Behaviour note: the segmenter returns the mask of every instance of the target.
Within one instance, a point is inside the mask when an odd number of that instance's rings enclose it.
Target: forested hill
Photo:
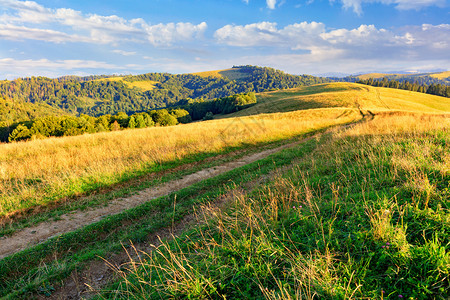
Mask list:
[[[287,74],[281,71],[266,67],[246,66],[232,67],[241,74],[238,79],[232,79],[225,76],[218,77],[210,76],[206,77],[190,74],[173,75],[166,73],[151,73],[134,76],[130,75],[117,77],[105,76],[80,77],[68,76],[56,79],[41,77],[22,78],[11,81],[0,81],[0,97],[10,102],[19,103],[47,104],[53,108],[75,115],[83,114],[94,116],[124,112],[129,114],[157,108],[161,108],[187,104],[192,99],[212,99],[247,92],[258,92],[275,89],[282,89],[329,82],[329,79],[304,75],[299,76]],[[4,116],[6,112],[0,110],[0,116]]]

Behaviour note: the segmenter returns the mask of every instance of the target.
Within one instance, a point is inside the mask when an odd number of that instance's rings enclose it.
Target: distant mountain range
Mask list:
[[[443,72],[419,73],[404,73],[406,74],[398,73],[371,73],[356,75],[351,75],[343,77],[339,76],[332,76],[326,77],[334,81],[352,82],[356,82],[360,80],[365,80],[370,78],[377,79],[381,79],[386,78],[389,80],[396,80],[402,82],[406,82],[421,84],[421,85],[426,84],[428,85],[433,84],[441,84],[450,85],[450,71],[441,71]]]

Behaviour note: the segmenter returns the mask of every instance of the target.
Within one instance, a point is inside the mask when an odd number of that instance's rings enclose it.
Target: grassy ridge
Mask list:
[[[380,111],[393,111],[391,110],[418,112],[437,113],[450,112],[450,99],[442,97],[415,92],[385,88],[373,87],[352,83],[330,83],[279,91],[260,93],[258,99],[258,103],[252,107],[244,111],[225,116],[228,117],[233,117],[251,114],[256,115],[262,113],[281,112],[321,108],[338,107],[359,108],[363,110]]]
[[[226,206],[205,205],[199,215],[202,225],[171,242],[163,244],[148,255],[141,254],[141,259],[133,262],[121,273],[123,280],[114,285],[100,297],[117,299],[207,298],[324,299],[447,299],[450,295],[450,164],[450,119],[445,117],[389,114],[341,133],[337,133],[321,141],[317,149],[307,158],[280,172],[280,176],[252,192],[231,195],[231,200]]]
[[[249,74],[244,73],[240,71],[240,68],[232,68],[230,69],[218,70],[192,73],[192,75],[195,75],[203,77],[209,77],[220,78],[225,77],[231,80],[238,80],[243,79],[249,76]]]

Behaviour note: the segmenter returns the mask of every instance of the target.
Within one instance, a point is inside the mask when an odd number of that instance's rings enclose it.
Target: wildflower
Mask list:
[[[403,295],[399,294],[401,295],[398,295],[399,298],[403,298]]]
[[[294,209],[297,207],[293,206]]]

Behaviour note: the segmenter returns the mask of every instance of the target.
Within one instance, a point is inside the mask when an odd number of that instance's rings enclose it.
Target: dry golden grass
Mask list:
[[[114,77],[98,79],[95,81],[121,81],[126,84],[129,88],[133,88],[135,87],[140,89],[144,91],[153,90],[155,87],[156,83],[159,83],[156,81],[146,80],[130,82],[128,81],[123,81],[123,76],[116,76],[118,77]]]
[[[195,75],[203,77],[213,77],[217,78],[226,77],[230,79],[231,80],[237,80],[248,77],[248,75],[244,73],[240,72],[240,68],[232,68],[228,69],[202,72],[192,73],[192,75]]]
[[[439,80],[445,79],[450,77],[450,71],[446,71],[444,72],[432,74],[429,76],[434,78],[441,79]]]
[[[127,87],[133,88],[135,87],[145,91],[153,90],[158,82],[156,81],[146,80],[148,81],[136,81],[132,82],[124,81],[125,84],[129,86]]]
[[[208,71],[192,73],[190,74],[202,77],[209,77],[220,78],[224,76],[219,73],[226,70],[213,70],[214,71]],[[232,69],[227,69],[227,70],[231,70]]]
[[[53,138],[0,145],[0,216],[18,210],[52,201],[57,198],[86,191],[93,183],[110,184],[117,182],[123,174],[140,170],[149,165],[171,161],[200,153],[219,152],[229,147],[238,147],[285,139],[313,130],[352,121],[359,118],[358,111],[339,108],[272,114],[201,122],[169,127],[159,127],[59,138]]]
[[[267,92],[258,94],[258,103],[250,108],[223,117],[233,117],[247,115],[256,115],[260,113],[268,113],[276,111],[293,111],[301,109],[303,110],[316,108],[335,107],[360,108],[363,110],[370,110],[374,112],[387,111],[404,111],[424,113],[450,113],[450,99],[448,98],[415,92],[386,88],[373,87],[360,84],[350,83],[330,83],[271,92]]]
[[[376,79],[382,78],[391,75],[397,75],[397,74],[379,73],[367,73],[369,74],[364,74],[357,76],[358,78],[362,80],[366,80],[371,78]]]

